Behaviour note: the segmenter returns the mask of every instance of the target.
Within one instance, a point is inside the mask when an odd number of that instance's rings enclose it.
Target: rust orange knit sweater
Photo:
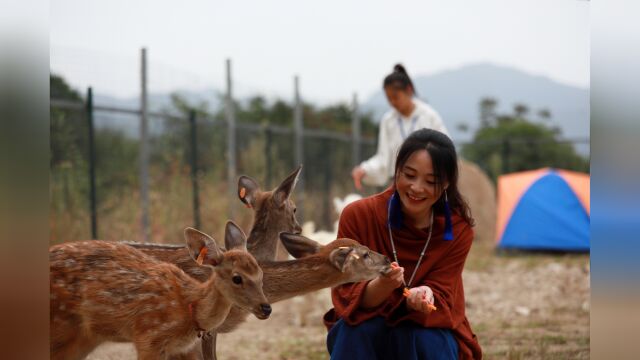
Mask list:
[[[461,273],[474,236],[471,226],[460,216],[454,213],[452,217],[454,240],[448,241],[443,240],[444,226],[444,216],[434,216],[432,238],[411,286],[427,285],[432,289],[437,310],[427,314],[408,309],[401,288],[396,289],[386,301],[373,309],[365,309],[360,306],[367,282],[346,284],[332,289],[332,299],[334,308],[324,315],[325,324],[329,330],[339,318],[343,318],[347,324],[356,325],[373,317],[383,316],[390,327],[407,320],[424,326],[451,329],[459,344],[460,359],[482,359],[482,354],[480,346],[465,315],[465,301]],[[395,189],[389,188],[384,192],[353,203],[345,208],[340,218],[338,238],[344,237],[354,239],[373,250],[389,256],[393,260],[393,254],[387,228],[387,204]],[[405,280],[408,281],[413,272],[428,235],[428,230],[415,228],[405,224],[404,228],[392,230],[394,241],[400,266],[404,267]]]

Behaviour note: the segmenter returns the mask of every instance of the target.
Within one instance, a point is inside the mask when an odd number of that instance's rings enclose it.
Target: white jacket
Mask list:
[[[450,136],[442,120],[439,115],[432,107],[418,99],[414,98],[413,102],[415,106],[414,110],[409,117],[404,117],[394,108],[384,114],[379,126],[379,131],[377,151],[375,155],[366,161],[362,162],[360,166],[364,169],[366,173],[362,180],[365,184],[377,186],[381,186],[386,185],[388,180],[393,177],[394,173],[395,161],[399,148],[406,137],[412,132],[419,129],[426,128],[437,130]]]

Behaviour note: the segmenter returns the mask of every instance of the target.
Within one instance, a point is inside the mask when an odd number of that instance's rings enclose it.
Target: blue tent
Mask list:
[[[538,170],[516,173],[500,176],[498,182],[497,246],[504,249],[547,250],[586,252],[590,251],[589,175],[568,171],[545,168]]]

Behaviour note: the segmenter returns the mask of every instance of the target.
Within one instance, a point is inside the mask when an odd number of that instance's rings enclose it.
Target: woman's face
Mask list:
[[[410,217],[417,223],[426,219],[426,217],[430,212],[433,205],[440,197],[448,185],[437,186],[437,180],[434,175],[432,159],[427,150],[419,150],[410,155],[406,162],[398,171],[396,175],[396,189],[400,197],[404,214]]]
[[[388,100],[389,104],[402,114],[407,116],[411,112],[413,104],[412,97],[413,99],[413,91],[409,88],[404,90],[396,88],[392,86],[388,86],[384,88],[386,96]]]

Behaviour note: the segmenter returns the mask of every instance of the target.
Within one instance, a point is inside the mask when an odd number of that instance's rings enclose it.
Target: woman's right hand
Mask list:
[[[366,171],[360,166],[355,166],[357,167],[354,167],[351,173],[351,175],[354,181],[354,184],[357,190],[360,191],[362,190],[362,178],[366,175]]]
[[[381,286],[390,289],[395,289],[403,285],[404,275],[404,268],[399,266],[395,261],[391,265],[391,270],[386,274],[381,275],[378,277],[378,281]]]
[[[404,268],[397,266],[399,265],[395,262],[391,264],[392,270],[385,275],[381,275],[369,282],[365,289],[362,301],[362,306],[365,308],[372,308],[377,306],[386,300],[395,289],[403,285],[404,272]]]

